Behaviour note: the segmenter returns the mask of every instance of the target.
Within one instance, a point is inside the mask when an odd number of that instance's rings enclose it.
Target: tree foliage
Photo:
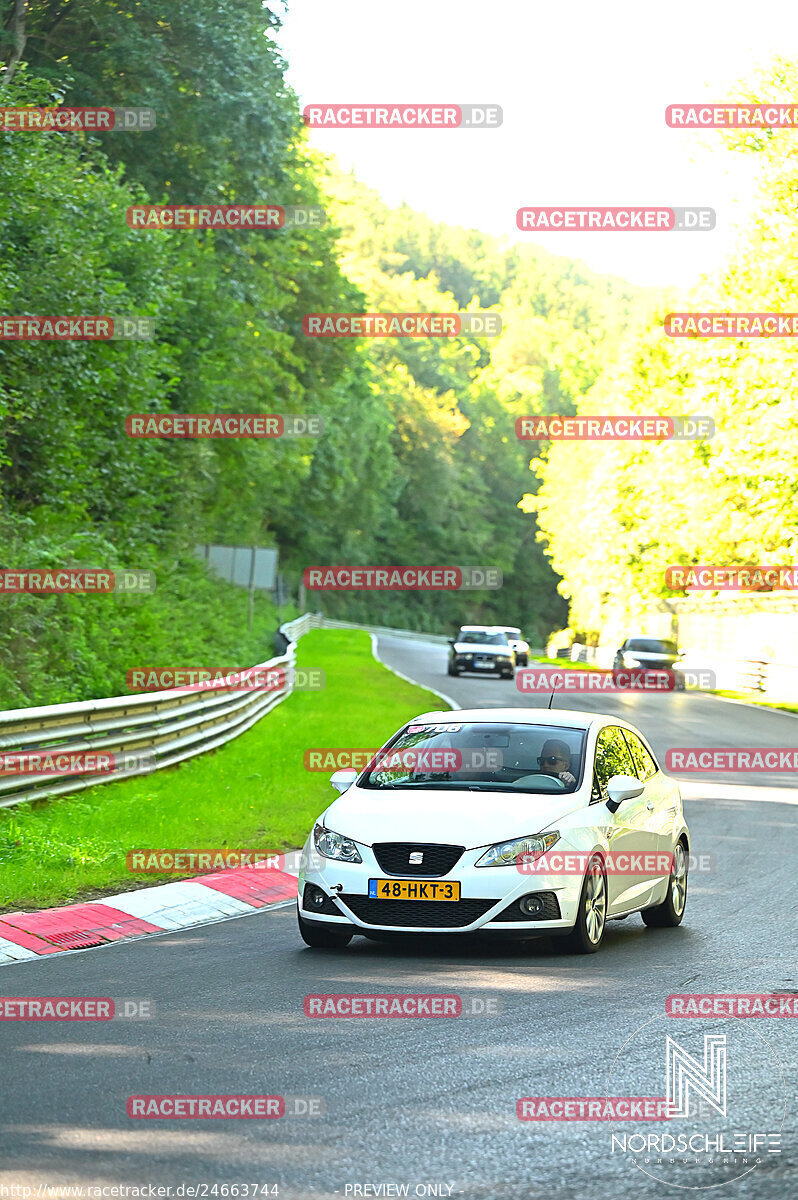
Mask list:
[[[4,566],[127,564],[152,568],[169,583],[170,617],[206,651],[219,615],[208,591],[207,621],[199,615],[197,572],[177,569],[198,541],[275,545],[292,588],[307,565],[340,562],[499,566],[506,580],[501,592],[325,595],[312,602],[336,614],[439,630],[465,619],[518,622],[538,641],[564,620],[565,607],[532,519],[517,507],[528,481],[529,446],[515,439],[514,418],[528,412],[574,411],[641,303],[635,290],[551,255],[434,222],[405,206],[390,210],[373,192],[313,156],[273,38],[275,19],[257,0],[32,0],[0,4],[0,105],[143,106],[156,109],[157,127],[141,133],[0,132],[0,310],[6,314],[145,314],[155,321],[155,338],[136,342],[0,342],[0,511]],[[22,598],[0,608],[0,636],[14,700],[74,696],[77,679],[91,696],[119,689],[119,659],[104,647],[96,599]],[[302,334],[305,312],[486,310],[501,311],[506,331],[498,338],[318,340]],[[325,227],[262,232],[137,231],[127,227],[126,208],[145,203],[301,203],[325,205],[330,218]],[[323,438],[188,441],[130,439],[123,426],[130,412],[319,413],[327,426]],[[141,652],[166,645],[167,607],[153,604],[151,622],[129,619]]]
[[[665,567],[676,563],[775,564],[794,563],[798,552],[797,482],[798,350],[792,338],[667,338],[662,325],[668,310],[712,312],[798,312],[795,262],[798,249],[798,215],[795,208],[798,155],[792,130],[757,132],[737,130],[726,135],[733,149],[758,157],[760,191],[757,215],[751,226],[741,232],[734,253],[721,271],[703,280],[691,295],[659,304],[647,327],[627,341],[616,369],[606,372],[578,404],[579,412],[618,413],[707,414],[715,420],[716,436],[704,442],[555,444],[537,469],[543,486],[525,499],[525,508],[536,513],[550,545],[553,565],[565,578],[564,593],[573,598],[572,624],[597,632],[610,619],[638,618],[674,594],[665,587]],[[737,98],[759,103],[782,100],[798,86],[798,65],[779,60]],[[582,485],[573,487],[574,472]]]

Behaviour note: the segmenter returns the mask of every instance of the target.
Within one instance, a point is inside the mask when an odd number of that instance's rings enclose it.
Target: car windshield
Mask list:
[[[537,794],[571,793],[576,790],[582,776],[586,730],[547,725],[498,722],[455,722],[411,723],[390,743],[380,751],[358,781],[360,787],[378,790],[392,790],[420,788],[445,790],[514,791]]]
[[[508,645],[507,639],[504,633],[491,632],[482,630],[471,630],[465,628],[461,629],[457,640],[461,642],[466,642],[474,644],[499,645]]]
[[[668,640],[652,639],[632,639],[627,644],[627,650],[631,652],[649,653],[675,655],[678,653],[676,643]]]
[[[508,640],[521,640],[521,633],[520,629],[508,627],[503,629],[503,631]]]

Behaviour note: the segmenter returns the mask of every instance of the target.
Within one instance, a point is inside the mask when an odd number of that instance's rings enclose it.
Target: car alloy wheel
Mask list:
[[[686,902],[687,882],[687,863],[683,845],[680,841],[675,848],[673,870],[670,883],[672,902],[675,913],[679,915],[683,914]]]
[[[604,930],[606,915],[606,888],[600,860],[594,860],[591,864],[586,881],[585,908],[585,923],[588,936],[593,944],[598,944],[601,940]]]
[[[575,953],[594,953],[601,947],[606,927],[607,901],[606,879],[602,859],[595,854],[590,861],[581,891],[576,920],[573,931],[559,939],[566,950]]]
[[[686,906],[688,877],[688,862],[685,844],[681,841],[674,846],[673,859],[667,894],[664,901],[660,904],[642,911],[641,915],[645,924],[650,927],[675,927],[681,923]]]

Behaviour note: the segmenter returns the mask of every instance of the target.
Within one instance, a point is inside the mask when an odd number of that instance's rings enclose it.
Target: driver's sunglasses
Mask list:
[[[559,762],[566,762],[565,757],[555,755],[553,756],[542,757],[538,759],[540,765],[554,765]]]

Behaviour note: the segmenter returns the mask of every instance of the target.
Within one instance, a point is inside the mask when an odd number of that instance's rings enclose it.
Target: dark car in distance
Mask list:
[[[464,672],[479,674],[496,674],[504,678],[513,679],[515,674],[515,655],[502,628],[475,625],[461,627],[456,637],[450,640],[450,647],[448,663],[448,675],[457,676]]]
[[[634,677],[642,678],[653,675],[664,675],[674,690],[685,690],[685,675],[675,667],[683,655],[674,641],[646,636],[634,636],[627,638],[621,647],[616,651],[613,667],[613,673],[625,672]]]

